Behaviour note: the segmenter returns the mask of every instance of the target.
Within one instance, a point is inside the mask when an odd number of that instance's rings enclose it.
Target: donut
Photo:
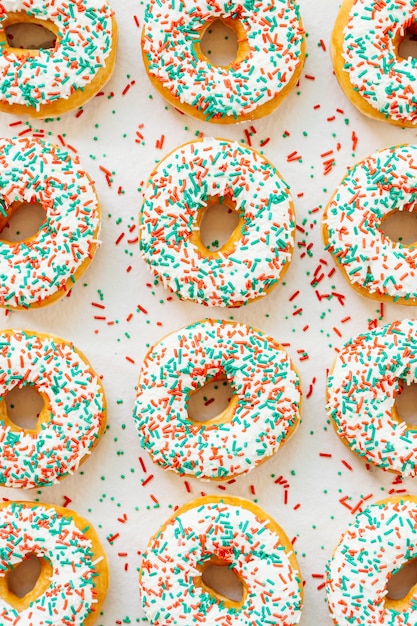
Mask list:
[[[145,68],[153,86],[175,108],[198,119],[220,124],[233,123],[259,118],[270,113],[279,106],[296,84],[300,75],[305,59],[305,35],[298,4],[295,0],[267,0],[263,2],[244,0],[238,4],[222,1],[182,0],[181,4],[171,0],[150,0],[145,15],[141,42]],[[207,29],[219,20],[235,32],[238,45],[236,59],[225,66],[214,64],[201,52],[200,42]]]
[[[401,599],[390,598],[387,585],[393,575],[405,565],[417,557],[417,497],[408,495],[389,498],[368,506],[355,517],[341,537],[327,568],[326,591],[328,606],[336,626],[371,625],[392,626],[396,625],[411,626],[416,623],[417,584]]]
[[[49,626],[53,624],[65,626],[91,626],[98,618],[108,589],[109,577],[107,558],[98,536],[91,523],[75,512],[62,507],[42,503],[11,501],[0,503],[0,618],[2,624],[24,624],[28,626]],[[40,575],[33,589],[20,598],[9,588],[8,574],[30,557],[36,557],[40,562]]]
[[[354,452],[368,462],[383,469],[394,471],[404,476],[417,476],[417,427],[402,421],[395,404],[397,397],[405,386],[417,383],[417,320],[406,319],[375,328],[352,339],[341,349],[328,376],[327,389],[327,410],[342,441]]]
[[[258,626],[262,624],[274,624],[278,626],[291,626],[299,623],[303,600],[302,582],[297,560],[290,542],[282,528],[258,506],[245,499],[231,496],[204,496],[182,506],[168,519],[151,539],[144,554],[139,576],[142,603],[146,616],[151,624],[159,626],[203,624],[215,625]],[[204,580],[204,571],[213,564],[230,568],[243,586],[241,602],[229,599],[206,584]]]
[[[323,222],[323,233],[324,243],[351,286],[360,294],[377,300],[409,305],[417,305],[417,251],[416,244],[406,245],[400,241],[393,241],[380,230],[384,220],[394,212],[414,211],[417,188],[417,145],[401,145],[378,151],[354,165],[347,173],[336,190],[324,211]]]
[[[117,25],[112,10],[105,0],[78,0],[72,3],[65,0],[1,0],[0,10],[0,111],[39,118],[59,116],[83,105],[100,91],[110,77],[114,68],[117,45]],[[17,23],[40,24],[56,35],[56,42],[53,48],[36,50],[15,48],[8,42],[6,28]]]
[[[10,330],[0,331],[0,486],[25,488],[42,487],[50,485],[75,472],[96,446],[105,427],[106,417],[106,401],[102,384],[86,358],[73,344],[55,336],[27,330]],[[15,424],[9,417],[5,397],[12,389],[33,386],[44,401],[35,429],[24,429]]]
[[[278,342],[264,333],[243,323],[206,319],[189,325],[166,336],[150,349],[144,359],[138,382],[134,416],[143,448],[147,450],[154,462],[181,475],[192,476],[202,479],[224,480],[249,472],[276,452],[294,432],[300,420],[301,394],[300,379],[288,354]],[[204,423],[191,419],[188,414],[188,400],[192,394],[207,383],[216,380],[228,380],[233,392],[229,405],[221,414]]]
[[[99,202],[91,179],[81,167],[78,157],[70,155],[66,148],[53,145],[46,141],[25,136],[15,139],[1,138],[0,146],[0,306],[12,309],[36,308],[52,303],[66,294],[90,264],[98,246],[101,219]],[[13,214],[23,203],[39,203],[45,211],[45,221],[37,233],[30,237],[16,242],[4,241],[1,232]]]
[[[399,56],[399,47],[407,30],[412,29],[417,19],[417,9],[413,0],[385,0],[381,2],[374,0],[344,0],[336,20],[331,41],[331,52],[336,76],[345,94],[362,113],[372,118],[405,127],[415,127],[417,123],[417,87],[415,83],[417,60],[411,56],[406,59]]]
[[[267,294],[282,278],[288,268],[293,252],[295,233],[295,217],[292,199],[288,188],[273,165],[256,151],[237,142],[211,138],[204,138],[183,145],[167,155],[156,167],[150,176],[140,214],[139,236],[141,256],[163,285],[183,299],[211,306],[238,307]],[[219,250],[210,250],[201,242],[200,225],[205,212],[220,201],[238,214],[239,221],[227,242]]]

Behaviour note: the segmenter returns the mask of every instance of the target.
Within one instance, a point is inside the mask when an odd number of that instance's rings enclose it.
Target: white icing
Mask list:
[[[143,445],[160,465],[183,474],[190,474],[204,479],[225,478],[248,472],[279,449],[283,445],[292,429],[298,424],[301,399],[300,381],[287,352],[272,338],[244,324],[206,320],[192,325],[170,334],[153,347],[145,358],[139,381],[134,415]],[[211,379],[222,374],[226,375],[237,398],[237,404],[232,421],[215,425],[193,424],[189,418],[187,407],[190,394]]]
[[[64,476],[77,470],[81,462],[97,441],[104,418],[105,402],[103,391],[97,376],[93,370],[72,345],[54,337],[38,337],[29,331],[15,331],[11,334],[6,332],[0,333],[0,398],[17,385],[31,384],[46,397],[51,417],[36,434],[19,429],[13,430],[3,422],[0,422],[0,456],[1,460],[0,483],[5,486],[27,488],[55,483]]]
[[[46,222],[29,244],[25,241],[13,243],[0,240],[0,306],[27,308],[41,304],[60,290],[63,295],[68,288],[67,283],[76,273],[84,263],[89,263],[94,254],[100,227],[100,210],[93,183],[82,169],[77,157],[71,157],[67,149],[54,146],[45,141],[25,137],[13,140],[0,138],[0,210],[4,213],[13,202],[39,202],[46,211]]]
[[[359,513],[343,535],[328,566],[327,597],[332,617],[339,626],[365,625],[374,626],[403,626],[415,624],[417,617],[415,608],[416,594],[412,599],[407,608],[401,612],[384,606],[387,593],[386,586],[391,575],[408,561],[417,557],[416,529],[417,525],[417,504],[404,497],[399,503],[381,503],[369,506],[363,512]]]
[[[417,322],[413,320],[405,320],[378,328],[351,340],[340,352],[337,357],[328,380],[328,396],[327,409],[329,414],[335,421],[338,433],[344,438],[352,450],[370,462],[382,467],[400,472],[405,476],[415,476],[417,472],[417,429],[393,418],[393,410],[401,381],[409,385],[417,382],[416,356],[417,352]]]
[[[299,572],[294,570],[280,536],[267,526],[267,521],[259,519],[255,513],[243,507],[227,503],[207,503],[199,505],[198,501],[194,507],[173,518],[151,541],[143,560],[140,581],[143,607],[149,620],[156,625],[187,625],[204,622],[208,626],[232,623],[237,626],[259,626],[266,623],[291,625],[299,623],[302,603]],[[194,584],[193,579],[202,574],[198,565],[208,561],[214,555],[227,562],[247,588],[247,595],[241,607],[228,609],[200,586]]]
[[[417,86],[416,81],[417,59],[410,57],[406,59],[399,59],[396,50],[398,38],[402,38],[407,27],[417,20],[417,6],[414,0],[377,2],[373,0],[356,0],[351,8],[348,22],[344,30],[344,38],[342,52],[345,63],[344,69],[348,74],[353,87],[372,107],[395,120],[417,122]]]
[[[21,626],[43,626],[67,624],[73,626],[83,626],[95,602],[95,568],[92,561],[93,555],[91,542],[71,519],[71,512],[66,516],[57,513],[55,509],[37,505],[33,508],[22,504],[13,503],[0,509],[0,575],[4,575],[11,566],[19,564],[26,555],[33,554],[40,558],[45,557],[52,565],[52,573],[51,584],[45,592],[31,603],[29,607],[19,612],[0,597],[0,616],[3,624],[17,624]]]
[[[254,111],[261,105],[273,101],[290,81],[302,62],[302,48],[304,33],[301,26],[298,4],[292,0],[264,0],[260,2],[243,1],[239,4],[225,0],[203,3],[199,0],[153,0],[147,8],[142,42],[144,54],[149,64],[148,70],[175,98],[204,112],[207,118],[230,116],[234,118]],[[219,18],[238,20],[244,28],[248,53],[242,61],[226,68],[197,58],[194,46],[201,36],[201,29],[207,24]]]
[[[85,89],[90,83],[109,55],[112,47],[112,10],[104,0],[80,0],[68,2],[64,0],[3,0],[0,4],[0,28],[3,23],[7,25],[8,14],[18,12],[25,13],[39,20],[53,22],[58,31],[58,40],[55,48],[42,50],[25,58],[9,51],[0,55],[0,98],[11,105],[18,104],[34,107],[38,110],[40,105],[50,103],[62,98],[67,99],[77,90]]]
[[[287,186],[273,166],[257,152],[236,142],[210,138],[186,144],[169,154],[156,168],[146,191],[140,218],[141,253],[144,259],[166,287],[174,291],[182,298],[214,306],[238,306],[245,302],[262,296],[275,284],[291,259],[294,243],[295,220],[291,197]],[[232,198],[236,204],[236,211],[243,216],[242,235],[230,252],[220,253],[218,257],[204,256],[190,240],[196,225],[197,214],[207,204],[209,199],[218,196]]]
[[[402,298],[417,298],[417,249],[389,239],[381,232],[380,227],[384,218],[394,211],[414,211],[417,199],[417,145],[404,145],[379,151],[355,165],[347,174],[338,187],[327,208],[324,220],[324,226],[328,239],[329,250],[343,268],[349,281],[364,288],[371,294],[386,296],[393,299]]]

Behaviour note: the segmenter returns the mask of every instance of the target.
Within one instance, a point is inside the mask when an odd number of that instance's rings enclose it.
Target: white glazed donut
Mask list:
[[[105,0],[80,0],[69,2],[65,0],[1,0],[0,5],[0,109],[4,112],[30,115],[34,117],[56,116],[82,105],[96,94],[109,79],[114,66],[117,44],[117,28],[113,12]],[[9,46],[6,35],[6,28],[12,24],[26,22],[43,25],[56,35],[55,48],[36,50],[23,50]]]
[[[334,423],[337,432],[345,444],[354,452],[370,463],[382,468],[400,473],[404,476],[417,476],[417,428],[404,422],[396,409],[395,401],[403,386],[417,383],[417,320],[403,320],[382,326],[353,338],[341,349],[329,374],[327,389],[327,410]]]
[[[85,357],[72,344],[54,336],[21,330],[0,330],[0,486],[27,488],[51,485],[67,475],[74,473],[95,448],[105,427],[106,419],[106,400],[100,380]],[[36,430],[25,430],[14,424],[8,416],[5,395],[16,387],[28,386],[34,386],[45,402],[38,419]]]
[[[368,506],[355,517],[341,537],[327,568],[327,601],[332,618],[337,626],[413,626],[417,620],[417,585],[413,585],[405,597],[398,599],[391,599],[387,592],[387,585],[392,575],[407,563],[417,558],[417,498],[408,495],[393,497]]]
[[[140,216],[140,246],[142,257],[163,284],[181,298],[212,306],[236,307],[265,295],[281,280],[290,263],[293,251],[295,231],[295,215],[289,189],[273,165],[256,151],[237,142],[219,139],[205,138],[182,145],[163,159],[151,174]],[[238,214],[239,222],[230,238],[219,250],[211,251],[201,242],[199,227],[205,210],[220,199]]]
[[[349,170],[337,188],[325,210],[323,220],[323,235],[325,244],[350,284],[361,294],[378,300],[391,301],[401,304],[415,305],[417,301],[417,249],[415,244],[409,245],[389,239],[380,229],[385,218],[395,211],[414,211],[417,190],[417,145],[401,145],[379,151],[360,161]]]
[[[273,624],[277,626],[292,626],[300,622],[303,599],[302,581],[297,561],[290,542],[282,528],[259,507],[249,501],[235,497],[206,496],[195,500],[183,506],[173,514],[149,542],[140,571],[140,586],[143,606],[147,617],[153,626],[190,626],[203,623],[209,626],[232,625],[237,626],[259,626],[263,624]],[[241,602],[231,600],[210,588],[204,583],[203,572],[212,563],[229,567],[241,581],[243,589]]]
[[[399,57],[399,47],[407,29],[415,25],[417,18],[417,9],[414,0],[385,0],[381,2],[377,0],[343,0],[334,28],[331,49],[336,75],[345,93],[361,112],[373,118],[402,126],[416,127],[417,121],[417,88],[415,78],[417,67],[417,60],[410,55],[407,59]]]
[[[154,86],[170,103],[181,111],[203,120],[221,123],[232,123],[261,117],[273,111],[284,99],[297,82],[303,66],[305,55],[305,35],[301,20],[298,4],[295,0],[264,0],[260,2],[245,0],[239,3],[187,0],[177,3],[173,0],[151,0],[146,11],[142,39],[142,48],[145,67]],[[238,44],[237,58],[225,67],[213,63],[201,53],[200,42],[205,32],[216,20],[220,20],[236,32]]]
[[[301,401],[300,379],[288,354],[277,341],[263,333],[242,323],[209,319],[192,324],[167,336],[149,350],[145,358],[139,379],[134,415],[143,447],[149,452],[153,460],[164,468],[173,470],[182,475],[190,475],[203,479],[226,479],[249,472],[276,452],[290,438],[298,424]],[[187,406],[190,395],[209,381],[227,378],[234,392],[229,405],[222,414],[203,423],[189,419]]]
[[[89,265],[99,244],[100,220],[100,207],[93,183],[81,166],[78,157],[71,156],[67,149],[53,145],[41,139],[24,137],[16,139],[0,139],[0,227],[3,228],[14,211],[23,203],[40,203],[45,211],[45,222],[36,234],[22,241],[10,242],[0,239],[0,307],[23,309],[40,307],[53,302],[67,293]]]
[[[108,589],[109,577],[107,558],[96,532],[89,521],[72,511],[65,508],[42,503],[12,502],[0,502],[0,621],[2,625],[13,624],[28,626],[91,626],[99,616]],[[40,559],[41,572],[34,588],[21,598],[8,587],[7,573],[31,555]]]

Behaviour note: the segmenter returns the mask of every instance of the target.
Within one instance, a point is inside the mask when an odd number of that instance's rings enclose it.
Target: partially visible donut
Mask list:
[[[272,164],[255,150],[233,141],[209,138],[203,138],[183,145],[167,155],[151,173],[140,215],[140,250],[144,260],[165,286],[182,298],[211,306],[237,307],[266,295],[283,277],[291,261],[295,237],[295,217],[292,199],[288,187]],[[210,250],[201,242],[200,227],[204,212],[219,201],[237,213],[239,221],[228,241],[219,249]]]
[[[417,192],[417,145],[401,145],[378,151],[355,164],[346,174],[334,193],[325,210],[323,218],[323,236],[325,244],[352,287],[361,294],[375,299],[414,306],[417,302],[417,248],[415,243],[408,245],[400,241],[391,240],[383,231],[383,221],[394,212],[410,212],[415,211]]]
[[[142,49],[145,68],[153,85],[169,103],[183,112],[202,120],[218,123],[232,123],[258,118],[268,114],[279,106],[297,82],[303,66],[305,57],[305,33],[303,28],[297,0],[264,0],[260,2],[245,0],[239,3],[187,0],[177,3],[173,0],[151,0],[147,7],[142,37]],[[220,66],[213,63],[201,52],[200,43],[205,32],[218,19],[236,32],[238,47],[236,59],[226,66]]]
[[[107,558],[98,536],[90,522],[73,511],[62,507],[42,503],[9,501],[0,503],[0,620],[2,624],[24,624],[28,626],[49,626],[53,624],[65,626],[91,626],[98,618],[109,586],[109,574]],[[7,574],[29,557],[37,557],[40,561],[40,574],[34,588],[21,598],[8,587]]]
[[[383,469],[394,471],[406,476],[417,476],[417,428],[411,424],[407,424],[400,416],[396,407],[396,399],[404,387],[417,382],[417,320],[402,320],[376,328],[351,339],[340,351],[329,374],[327,386],[327,411],[342,441],[355,453],[368,462]]]
[[[84,104],[100,91],[111,75],[114,67],[117,45],[117,26],[113,11],[105,0],[80,0],[69,2],[65,0],[2,0],[0,7],[0,110],[7,113],[26,114],[35,117],[53,117],[58,116]],[[7,40],[6,30],[9,25],[26,22],[43,25],[57,36],[54,48],[35,50],[14,48]]]
[[[101,381],[84,355],[71,343],[54,336],[23,330],[0,330],[0,486],[30,488],[50,485],[75,472],[89,456],[99,441],[106,425],[106,400]],[[23,429],[12,422],[8,414],[5,397],[14,387],[33,386],[45,401],[34,430]]]
[[[417,88],[415,78],[417,67],[417,59],[412,57],[402,58],[399,53],[399,47],[408,29],[414,30],[417,19],[417,8],[413,0],[385,0],[381,2],[374,0],[343,0],[333,31],[331,49],[336,76],[345,94],[360,111],[369,117],[401,126],[412,127],[417,126]]]
[[[66,294],[88,267],[98,247],[101,218],[100,206],[93,183],[81,166],[78,157],[71,155],[66,148],[53,145],[46,141],[25,136],[17,139],[0,139],[0,231],[4,228],[13,213],[24,203],[39,203],[45,211],[45,221],[36,234],[22,241],[10,242],[0,238],[0,306],[13,309],[37,308],[53,302]]]
[[[327,600],[330,612],[336,626],[377,626],[414,626],[417,622],[417,584],[413,585],[403,598],[393,599],[389,597],[387,586],[392,576],[404,566],[417,558],[417,497],[409,495],[390,498],[367,506],[364,510],[357,514],[341,537],[327,568]]]
[[[165,337],[147,352],[139,378],[134,414],[142,445],[149,453],[154,461],[164,468],[173,470],[181,475],[188,475],[203,479],[221,480],[249,472],[278,451],[295,431],[300,419],[301,393],[300,379],[287,352],[277,341],[260,331],[242,323],[208,319],[187,326]],[[193,393],[210,381],[226,379],[234,391],[229,404],[220,415],[205,422],[190,419],[188,413],[188,400]]]
[[[187,626],[203,623],[209,626],[232,624],[238,626],[258,626],[262,624],[273,624],[277,626],[291,626],[299,623],[303,601],[302,581],[297,561],[291,543],[282,528],[258,506],[242,498],[227,496],[206,496],[195,500],[181,507],[168,519],[151,539],[144,555],[140,571],[140,586],[143,608],[150,623],[155,626]],[[232,569],[244,588],[241,601],[233,601],[208,586],[204,581],[203,571],[212,563]]]

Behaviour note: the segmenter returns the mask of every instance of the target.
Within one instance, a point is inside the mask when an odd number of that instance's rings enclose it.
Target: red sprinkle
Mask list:
[[[146,486],[154,477],[153,473],[152,475],[151,473],[142,483],[142,487]]]
[[[64,508],[68,506],[72,501],[72,499],[67,496],[64,496],[64,501],[63,506]]]

